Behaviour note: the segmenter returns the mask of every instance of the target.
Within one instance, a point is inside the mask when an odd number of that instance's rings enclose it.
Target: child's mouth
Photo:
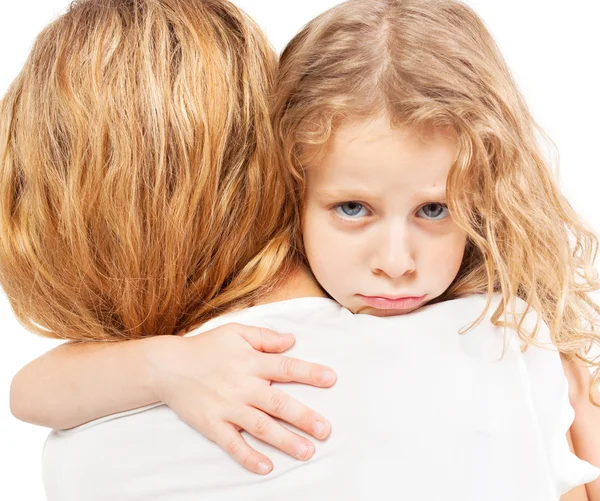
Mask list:
[[[394,310],[403,310],[413,308],[423,302],[426,296],[427,295],[417,296],[391,297],[389,296],[367,296],[359,294],[357,295],[367,304],[372,307],[377,309]]]

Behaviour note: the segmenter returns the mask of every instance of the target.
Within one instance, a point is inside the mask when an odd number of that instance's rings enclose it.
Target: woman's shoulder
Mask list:
[[[415,322],[430,323],[437,325],[443,325],[460,326],[461,330],[469,330],[472,325],[474,331],[491,330],[495,329],[504,333],[512,333],[516,336],[517,324],[528,331],[537,330],[535,338],[538,345],[542,345],[548,348],[553,348],[548,328],[540,314],[525,301],[515,296],[505,301],[501,293],[496,293],[489,295],[483,294],[473,294],[454,299],[428,305],[409,315]],[[502,306],[498,320],[493,320],[495,313]]]
[[[315,325],[324,319],[341,319],[347,322],[353,315],[332,299],[314,296],[312,297],[300,297],[259,304],[220,315],[208,321],[201,326],[184,335],[187,337],[202,333],[228,323],[236,323],[260,327],[265,327],[280,332],[296,332],[304,326],[308,328]]]

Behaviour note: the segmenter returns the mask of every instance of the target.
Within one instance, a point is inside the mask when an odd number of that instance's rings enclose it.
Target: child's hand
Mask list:
[[[167,336],[149,353],[153,385],[158,399],[168,405],[188,424],[221,447],[241,464],[255,473],[267,474],[274,468],[269,458],[250,447],[239,432],[243,430],[298,459],[307,460],[314,454],[314,446],[310,441],[286,428],[271,417],[276,417],[319,439],[325,439],[330,434],[330,425],[325,419],[281,390],[270,386],[271,381],[303,383],[319,387],[330,387],[335,381],[335,373],[326,367],[276,354],[286,350],[295,342],[292,334],[279,334],[267,329],[234,324],[228,324],[192,337]]]

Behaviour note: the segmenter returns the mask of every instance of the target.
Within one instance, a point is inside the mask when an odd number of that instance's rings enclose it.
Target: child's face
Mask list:
[[[387,118],[381,117],[374,120],[346,125],[340,128],[331,140],[325,155],[319,164],[308,168],[303,233],[306,255],[316,279],[333,298],[352,312],[384,316],[404,314],[414,310],[442,294],[456,277],[463,257],[467,235],[452,220],[445,205],[447,176],[456,156],[456,139],[450,132],[436,131],[420,138],[401,128],[390,128]]]

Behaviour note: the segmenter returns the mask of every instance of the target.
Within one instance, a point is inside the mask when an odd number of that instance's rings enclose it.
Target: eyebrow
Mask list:
[[[320,196],[333,199],[360,199],[377,198],[376,194],[372,192],[368,191],[363,188],[351,189],[337,189],[334,188],[330,189],[319,189],[315,192]]]
[[[417,195],[424,197],[435,198],[439,199],[442,198],[446,198],[446,185],[440,186],[432,187],[421,190],[417,192]]]
[[[352,189],[346,188],[337,189],[332,187],[331,189],[325,188],[316,190],[316,193],[320,196],[333,199],[343,199],[347,200],[360,199],[374,199],[378,198],[378,195],[361,187]],[[440,199],[446,199],[446,188],[445,187],[433,187],[419,190],[414,193],[414,196],[419,198]]]

